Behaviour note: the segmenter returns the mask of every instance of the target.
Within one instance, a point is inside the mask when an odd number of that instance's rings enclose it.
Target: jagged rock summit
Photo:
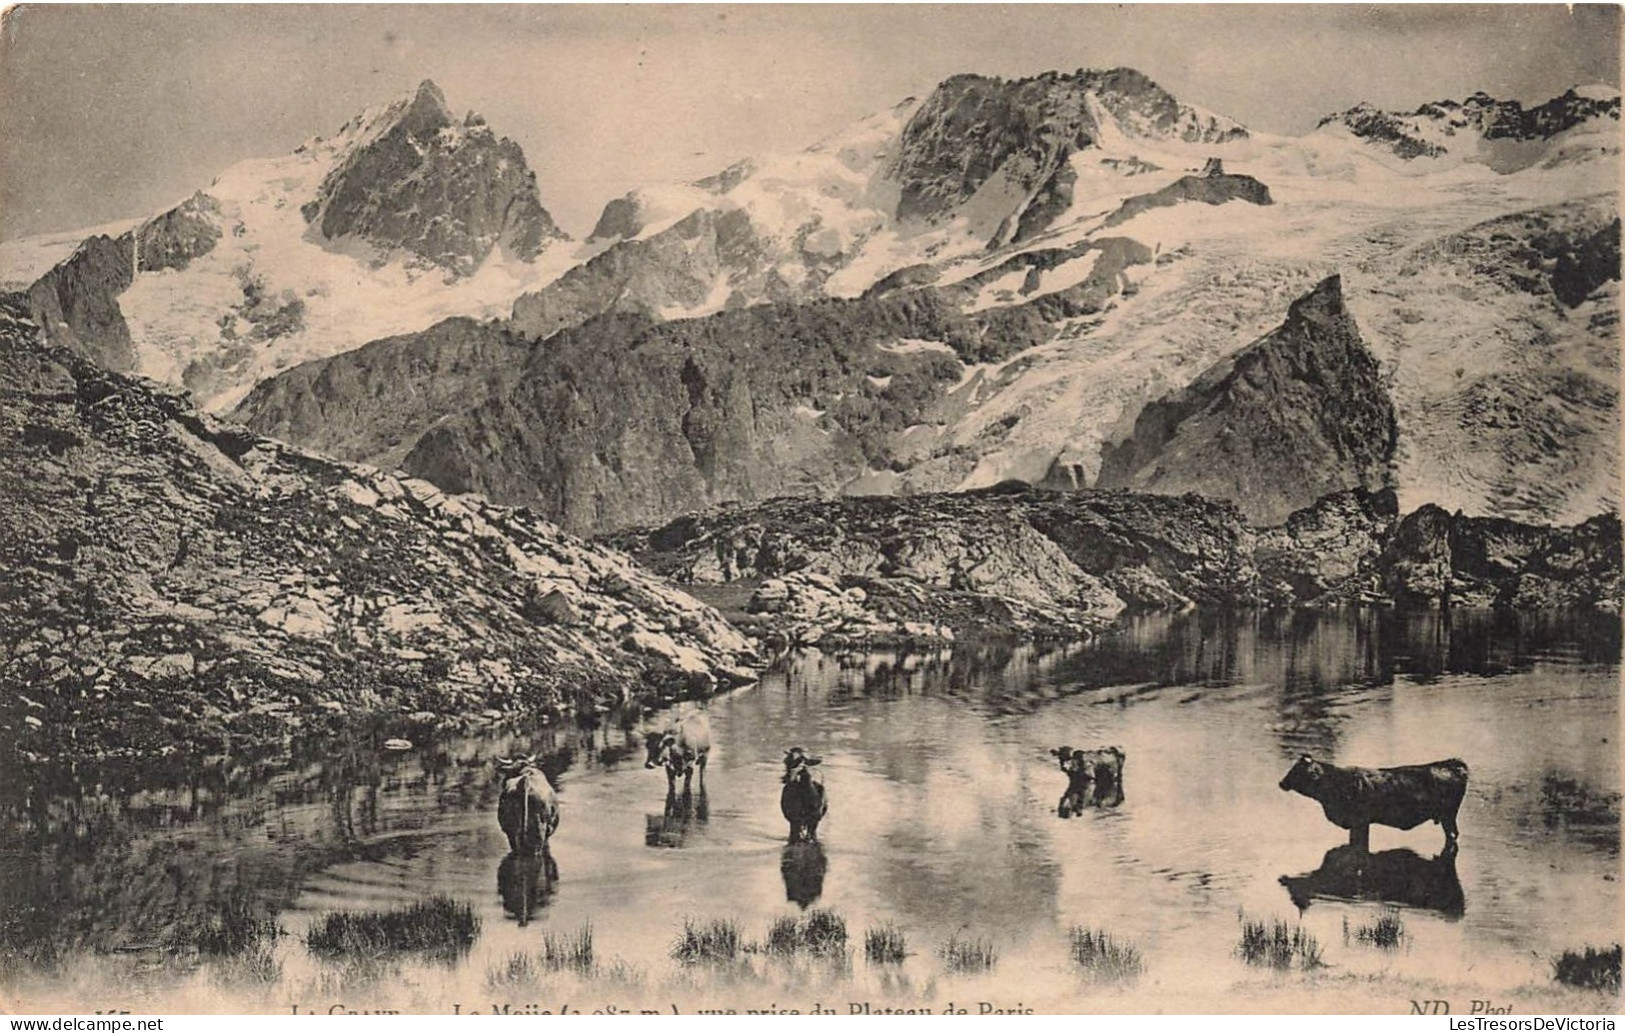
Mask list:
[[[1118,447],[1105,447],[1099,486],[1132,488],[1170,494],[1190,492],[1234,501],[1248,519],[1262,525],[1275,524],[1326,495],[1353,488],[1372,490],[1393,487],[1392,463],[1397,436],[1394,407],[1381,383],[1380,370],[1343,301],[1341,277],[1333,274],[1292,304],[1281,327],[1201,374],[1184,390],[1147,405],[1136,419],[1132,436]]]
[[[540,202],[535,179],[517,143],[493,133],[482,117],[472,112],[460,121],[454,118],[439,87],[425,79],[411,99],[392,105],[322,182],[316,197],[302,205],[302,213],[324,240],[358,238],[385,250],[400,249],[460,276],[470,275],[497,246],[520,260],[533,260],[549,242],[567,239]]]
[[[439,88],[426,80],[412,94],[353,118],[332,137],[312,139],[287,156],[239,162],[184,202],[124,232],[90,236],[72,253],[48,265],[28,286],[30,311],[51,341],[74,349],[113,369],[131,371],[186,388],[208,409],[228,407],[260,379],[300,362],[346,351],[383,336],[417,330],[447,316],[490,317],[505,314],[517,294],[552,277],[571,260],[564,236],[540,202],[535,177],[516,142],[496,135],[477,113],[454,118]]]

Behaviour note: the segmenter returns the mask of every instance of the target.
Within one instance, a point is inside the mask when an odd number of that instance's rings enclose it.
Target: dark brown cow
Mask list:
[[[1328,821],[1349,831],[1349,844],[1365,851],[1369,846],[1369,825],[1379,824],[1407,830],[1430,820],[1439,822],[1445,833],[1447,844],[1454,844],[1458,837],[1457,814],[1465,794],[1469,771],[1464,761],[1454,758],[1426,764],[1377,769],[1333,766],[1303,755],[1278,785],[1283,790],[1297,792],[1320,803]]]

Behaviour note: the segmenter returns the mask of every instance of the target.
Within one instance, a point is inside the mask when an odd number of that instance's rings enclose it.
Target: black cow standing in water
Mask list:
[[[818,825],[827,813],[828,807],[825,789],[820,776],[812,769],[821,763],[821,758],[809,755],[799,746],[786,751],[784,761],[783,788],[781,792],[781,812],[790,825],[789,842],[816,841]]]
[[[1123,768],[1126,755],[1120,748],[1114,746],[1101,749],[1083,750],[1061,747],[1048,751],[1058,759],[1060,768],[1068,776],[1068,785],[1056,808],[1059,817],[1066,818],[1080,813],[1087,807],[1115,808],[1123,802]]]
[[[1458,836],[1457,816],[1468,782],[1468,766],[1457,758],[1426,764],[1377,769],[1333,766],[1303,755],[1278,785],[1283,790],[1297,792],[1320,803],[1328,821],[1349,831],[1349,845],[1364,851],[1369,849],[1369,825],[1379,824],[1407,830],[1430,820],[1439,822],[1445,833],[1447,845],[1454,845]]]

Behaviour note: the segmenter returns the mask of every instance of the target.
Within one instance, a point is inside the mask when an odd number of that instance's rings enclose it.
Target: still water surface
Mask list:
[[[610,714],[597,727],[445,736],[390,755],[366,736],[276,765],[229,759],[166,773],[162,784],[142,786],[134,772],[39,771],[4,787],[5,844],[0,847],[0,978],[10,1005],[270,1010],[387,1007],[432,1011],[518,1007],[712,1001],[754,1007],[975,1004],[1085,1010],[1147,1000],[1219,1002],[1268,978],[1234,956],[1241,918],[1302,922],[1324,948],[1325,977],[1395,982],[1381,1008],[1436,982],[1494,989],[1550,985],[1550,959],[1562,949],[1619,940],[1619,625],[1603,620],[1349,613],[1269,616],[1202,613],[1138,620],[1098,641],[1061,647],[962,647],[950,654],[804,655],[747,689],[707,703],[716,742],[702,792],[667,801],[664,774],[643,769],[639,721]],[[1276,785],[1302,752],[1338,763],[1378,766],[1462,757],[1472,770],[1454,857],[1434,823],[1406,833],[1377,826],[1360,874],[1317,805]],[[326,911],[400,907],[438,891],[475,905],[482,932],[463,958],[335,964],[306,952],[299,935]],[[846,965],[752,957],[733,969],[685,968],[668,955],[683,918],[732,918],[749,939],[808,904],[841,914],[857,948]],[[518,873],[495,822],[492,758],[539,749],[560,791],[563,820],[550,852],[557,872]],[[233,908],[274,915],[284,930],[268,982],[195,957],[196,929]],[[1063,821],[1055,810],[1065,782],[1048,749],[1117,745],[1127,753],[1123,803]],[[778,801],[782,751],[796,744],[820,755],[831,806],[817,847],[788,848]],[[494,975],[513,953],[590,923],[603,977],[514,984]],[[1067,931],[1078,924],[1107,931],[1141,951],[1146,975],[1129,988],[1089,985],[1067,957]],[[999,955],[991,974],[950,973],[934,950],[953,935],[989,940]],[[906,934],[910,955],[900,967],[867,963],[862,932],[887,921]],[[1398,950],[1378,950],[1346,934],[1398,906],[1406,934]]]

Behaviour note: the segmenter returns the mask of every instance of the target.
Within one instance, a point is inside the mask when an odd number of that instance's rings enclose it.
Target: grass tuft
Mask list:
[[[234,896],[226,901],[209,923],[197,932],[194,944],[201,953],[219,956],[235,956],[251,950],[262,951],[270,949],[281,936],[283,931],[274,919],[262,917],[249,905],[246,896]]]
[[[1384,949],[1395,949],[1401,944],[1406,935],[1403,923],[1398,913],[1394,911],[1389,911],[1380,916],[1374,923],[1363,925],[1355,930],[1354,937],[1358,942],[1372,945]]]
[[[1236,951],[1246,963],[1286,970],[1296,965],[1303,970],[1318,968],[1323,964],[1321,947],[1313,936],[1300,926],[1290,926],[1279,920],[1269,924],[1244,920],[1242,934]]]
[[[488,969],[486,980],[488,986],[495,988],[516,985],[534,984],[539,980],[541,973],[532,955],[524,951],[516,951],[511,953],[502,961]]]
[[[770,928],[764,946],[767,953],[785,956],[804,954],[821,957],[834,957],[845,956],[848,936],[844,919],[833,912],[822,909],[815,909],[799,920],[791,915],[777,919]]]
[[[329,913],[313,924],[305,937],[306,946],[313,952],[334,955],[373,954],[388,951],[427,951],[449,954],[465,952],[478,934],[480,921],[472,906],[444,896],[437,896],[424,901],[391,911]]]
[[[901,964],[906,956],[906,941],[903,933],[893,925],[889,923],[880,927],[868,929],[865,934],[865,955],[870,962],[880,964]]]
[[[548,932],[544,934],[543,945],[540,955],[543,965],[550,970],[572,969],[583,974],[591,972],[594,966],[594,948],[592,927],[590,923],[584,925],[574,934]]]
[[[1143,960],[1134,946],[1115,940],[1106,932],[1075,926],[1070,930],[1070,954],[1076,962],[1095,978],[1114,981],[1126,981],[1138,978],[1143,972]]]
[[[1553,962],[1554,976],[1557,981],[1571,986],[1617,993],[1621,990],[1621,971],[1622,949],[1620,944],[1615,944],[1608,948],[1598,949],[1587,946],[1583,951],[1566,950]]]
[[[670,952],[673,957],[684,964],[708,962],[724,962],[737,960],[745,948],[737,922],[723,919],[701,924],[685,917],[682,930],[674,942]]]
[[[950,971],[962,971],[991,970],[997,962],[998,954],[991,941],[983,938],[962,938],[956,931],[942,947],[939,952]]]

